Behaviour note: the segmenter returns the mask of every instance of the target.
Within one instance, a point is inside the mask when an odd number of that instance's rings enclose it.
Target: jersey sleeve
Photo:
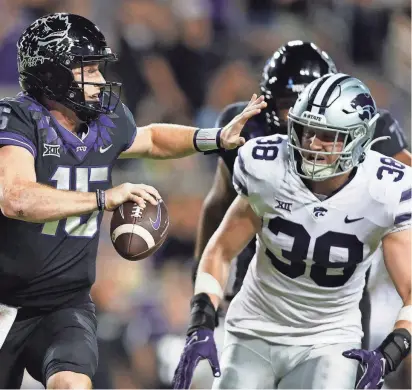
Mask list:
[[[249,141],[238,150],[238,155],[235,161],[234,167],[234,171],[232,179],[233,185],[237,193],[241,196],[247,199],[255,214],[262,218],[266,211],[266,204],[265,199],[267,190],[267,186],[265,184],[265,179],[261,174],[263,169],[267,168],[264,161],[257,160],[253,158],[253,150],[256,145],[256,138]]]
[[[412,222],[412,169],[409,167],[405,167],[405,177],[400,181],[405,183],[400,189],[394,201],[392,217],[393,219],[393,223],[386,232],[385,235],[396,232],[411,228]]]
[[[390,139],[378,142],[372,146],[372,149],[387,156],[392,157],[403,150],[403,149],[407,148],[407,144],[403,130],[400,126],[397,120],[387,111],[381,110],[381,115],[377,122],[375,132],[374,138],[376,138],[389,135]]]
[[[37,155],[37,142],[35,134],[35,126],[29,114],[24,112],[19,106],[5,101],[0,101],[0,145],[12,145],[21,147],[29,151],[35,159]]]
[[[244,149],[243,147],[238,150],[238,154],[235,160],[233,171],[233,185],[236,191],[240,196],[247,197],[249,196],[248,183],[248,178],[249,174],[246,169],[244,159]]]

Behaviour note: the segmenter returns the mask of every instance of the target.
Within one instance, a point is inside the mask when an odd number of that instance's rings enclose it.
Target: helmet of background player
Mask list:
[[[339,73],[327,75],[310,83],[300,95],[293,108],[290,109],[288,116],[288,145],[290,162],[295,173],[304,178],[316,181],[320,181],[343,174],[359,164],[364,160],[366,152],[376,140],[372,142],[376,125],[376,121],[379,117],[374,99],[366,85],[356,78]],[[322,147],[312,147],[315,142]]]
[[[264,68],[260,85],[261,91],[264,96],[267,103],[267,107],[264,111],[267,124],[271,133],[281,133],[285,134],[287,130],[287,114],[289,110],[294,104],[300,92],[311,82],[329,73],[337,73],[336,66],[328,54],[321,50],[314,43],[299,41],[291,41],[279,48],[267,62]]]
[[[95,24],[81,16],[64,13],[55,13],[39,18],[24,31],[17,44],[19,80],[22,90],[26,92],[37,99],[44,97],[59,102],[74,111],[81,120],[88,122],[95,119],[101,114],[107,114],[113,112],[119,101],[121,83],[113,82],[89,83],[84,81],[84,67],[91,65],[99,65],[99,69],[104,72],[108,62],[115,62],[117,57],[108,46],[104,36]],[[99,100],[86,101],[84,87],[89,84],[100,88]],[[72,69],[81,67],[81,81],[75,81]]]

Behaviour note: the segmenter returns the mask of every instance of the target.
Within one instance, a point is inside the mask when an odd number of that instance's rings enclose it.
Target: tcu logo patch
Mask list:
[[[57,145],[43,144],[44,148],[43,156],[53,156],[60,157],[60,155],[59,148],[60,150],[60,145]]]
[[[76,148],[76,152],[86,152],[87,150],[87,146],[79,146]]]

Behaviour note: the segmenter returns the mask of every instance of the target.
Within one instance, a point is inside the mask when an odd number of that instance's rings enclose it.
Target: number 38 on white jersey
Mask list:
[[[388,233],[411,227],[411,168],[373,151],[368,152],[365,160],[342,188],[321,202],[289,167],[287,136],[274,135],[251,140],[240,149],[235,165],[233,181],[238,194],[247,198],[253,210],[262,220],[262,230],[257,236],[257,249],[248,271],[241,290],[232,303],[227,316],[227,329],[267,339],[277,344],[296,345],[309,345],[317,343],[358,342],[362,336],[359,305],[365,281],[365,274],[379,248],[380,240]]]

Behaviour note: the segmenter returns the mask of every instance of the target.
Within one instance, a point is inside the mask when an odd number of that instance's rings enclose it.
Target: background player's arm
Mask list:
[[[230,157],[228,161],[220,155],[218,162],[214,180],[212,187],[205,199],[202,206],[197,232],[197,236],[195,246],[195,256],[192,274],[194,283],[196,278],[199,262],[202,254],[210,238],[217,229],[230,205],[237,196],[236,192],[233,187],[232,180],[232,175],[227,164],[233,163]],[[237,115],[242,111],[245,104],[240,103],[227,106],[220,114],[216,122],[216,127],[220,128],[225,126]]]
[[[385,136],[389,137],[389,139],[384,141],[379,142],[373,145],[372,149],[388,156],[392,157],[409,166],[412,164],[411,154],[407,149],[407,142],[405,138],[404,132],[399,123],[391,114],[388,110],[380,110],[381,115],[377,123],[375,131],[374,138]]]
[[[412,304],[411,299],[411,228],[397,232],[391,233],[385,236],[382,241],[385,264],[389,274],[405,306],[409,306]],[[412,334],[412,323],[404,320],[395,322],[395,329],[403,328],[407,329]]]
[[[202,207],[199,222],[196,243],[195,254],[195,258],[199,260],[209,240],[217,229],[230,205],[237,196],[236,192],[233,188],[231,175],[222,158],[219,158],[213,184],[211,189],[205,199]]]
[[[394,155],[393,158],[394,158],[399,161],[406,165],[411,166],[412,166],[412,156],[410,152],[408,150],[404,149]]]
[[[228,210],[222,222],[217,230],[213,235],[206,247],[201,258],[198,271],[198,276],[195,287],[195,294],[203,292],[207,292],[207,288],[203,290],[202,282],[202,278],[199,277],[202,273],[211,275],[220,285],[223,291],[227,281],[230,261],[240,253],[261,228],[261,220],[254,212],[245,198],[238,196]],[[218,307],[220,299],[217,295],[208,292],[208,294],[216,309]]]

